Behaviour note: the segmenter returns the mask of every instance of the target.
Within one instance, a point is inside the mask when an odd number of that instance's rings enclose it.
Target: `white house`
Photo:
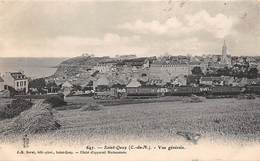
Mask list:
[[[260,73],[260,63],[258,63],[257,66],[258,73]]]
[[[133,78],[127,86],[126,85],[127,88],[136,87],[140,87],[141,85],[141,84],[138,80],[134,78],[134,80]]]
[[[113,63],[98,63],[100,64],[96,64],[93,68],[95,71],[99,71],[101,73],[106,73],[111,71],[113,66]]]
[[[14,88],[17,91],[25,91],[27,94],[28,90],[28,79],[24,74],[23,72],[6,72],[4,76],[3,74],[4,85],[7,85]]]
[[[148,59],[147,58],[144,62],[143,67],[143,69],[148,68],[150,67],[150,63]]]
[[[183,63],[168,63],[154,62],[156,63],[151,64],[150,71],[151,69],[151,74],[154,75],[163,75],[164,73],[168,74],[169,73],[173,76],[177,76],[183,74],[183,75],[187,75],[191,74],[191,72],[189,64]]]
[[[148,85],[156,85],[161,86],[166,84],[166,81],[162,80],[160,77],[156,76],[150,76],[150,77],[148,81]],[[169,80],[170,82],[170,79]]]
[[[222,77],[201,77],[200,80],[200,84],[203,85],[210,85],[208,86],[217,85],[224,85],[224,81],[223,81]]]
[[[187,79],[184,75],[180,75],[176,77],[172,80],[172,84],[182,86],[186,86],[187,84]]]
[[[63,95],[64,94],[66,96],[68,96],[71,92],[73,88],[73,86],[70,82],[66,81],[66,82],[62,84]]]
[[[102,85],[105,86],[110,86],[110,82],[108,78],[105,76],[103,76],[101,77],[95,81],[93,83],[93,89],[97,89],[95,88]]]
[[[158,76],[159,78],[165,82],[170,82],[171,79],[176,77],[180,75],[189,75],[191,74],[190,65],[185,63],[168,63],[160,62],[156,62],[152,64],[151,65],[150,70],[150,74],[154,76]]]
[[[248,79],[246,78],[238,78],[234,80],[232,84],[232,86],[238,86],[242,87],[247,85],[248,83]]]

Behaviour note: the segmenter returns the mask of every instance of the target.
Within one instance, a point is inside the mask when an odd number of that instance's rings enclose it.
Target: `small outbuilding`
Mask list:
[[[109,87],[110,86],[110,82],[108,78],[105,76],[103,76],[101,77],[95,81],[93,81],[93,89],[95,89],[99,86],[105,86]]]
[[[66,82],[62,84],[62,88],[64,96],[68,96],[71,92],[73,88],[73,86],[70,82],[66,81]]]
[[[128,88],[139,87],[141,86],[141,83],[135,78],[133,79],[132,79],[126,87]]]

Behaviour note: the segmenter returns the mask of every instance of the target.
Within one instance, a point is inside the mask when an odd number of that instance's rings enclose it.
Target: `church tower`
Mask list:
[[[221,62],[222,64],[230,66],[231,64],[231,59],[229,55],[228,56],[227,48],[225,40],[224,41],[222,48],[222,53]]]
[[[224,43],[222,49],[222,55],[223,59],[225,57],[227,57],[227,47],[224,39]]]

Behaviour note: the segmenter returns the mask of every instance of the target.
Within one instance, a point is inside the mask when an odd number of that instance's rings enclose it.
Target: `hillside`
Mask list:
[[[111,60],[111,58],[107,57],[98,57],[82,56],[78,56],[80,57],[76,57],[68,59],[64,61],[58,66],[57,70],[54,75],[54,77],[69,77],[74,76],[93,67],[97,63]]]

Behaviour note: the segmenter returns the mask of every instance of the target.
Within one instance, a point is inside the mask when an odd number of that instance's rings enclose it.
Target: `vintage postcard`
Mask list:
[[[234,0],[161,0],[118,0],[112,1],[94,0],[0,0],[0,161],[36,161],[99,160],[126,160],[131,161],[136,160],[213,161],[260,161],[260,2],[255,0],[250,1]]]

